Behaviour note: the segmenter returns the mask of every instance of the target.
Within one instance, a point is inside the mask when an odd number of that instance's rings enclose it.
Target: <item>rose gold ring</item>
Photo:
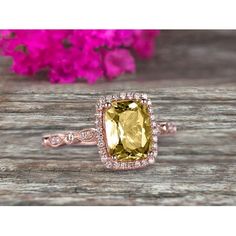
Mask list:
[[[54,134],[44,135],[42,144],[46,147],[50,147],[54,148],[65,145],[97,145],[98,147],[102,163],[109,169],[118,170],[125,170],[136,169],[144,167],[154,163],[158,153],[158,137],[161,135],[175,134],[177,130],[176,125],[170,122],[157,122],[154,116],[151,101],[146,94],[132,93],[120,93],[122,94],[103,97],[100,98],[96,106],[95,120],[96,128],[90,128],[77,131],[70,131]]]

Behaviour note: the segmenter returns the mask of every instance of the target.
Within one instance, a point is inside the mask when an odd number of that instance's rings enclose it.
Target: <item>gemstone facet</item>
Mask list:
[[[152,146],[152,135],[151,120],[147,104],[141,102],[141,100],[131,99],[126,100],[119,100],[111,102],[111,106],[105,110],[104,115],[104,124],[108,155],[115,156],[117,161],[131,161],[142,160],[147,158]]]

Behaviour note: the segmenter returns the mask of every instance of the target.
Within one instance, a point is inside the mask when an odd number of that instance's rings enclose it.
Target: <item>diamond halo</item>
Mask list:
[[[147,94],[133,93],[122,93],[118,95],[110,95],[101,98],[96,106],[96,115],[95,113],[96,120],[95,125],[96,123],[97,135],[97,143],[102,162],[106,168],[114,170],[126,170],[137,169],[142,168],[154,163],[158,152],[158,138],[156,130],[156,123],[152,108],[151,100],[148,98]],[[112,102],[119,101],[123,101],[134,100],[139,101],[147,106],[151,124],[152,144],[151,148],[147,155],[147,158],[139,160],[129,161],[117,161],[115,156],[109,156],[108,149],[105,132],[104,117],[105,110],[110,107]]]

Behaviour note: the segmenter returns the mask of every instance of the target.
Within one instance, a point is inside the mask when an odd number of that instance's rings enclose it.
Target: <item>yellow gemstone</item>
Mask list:
[[[106,110],[104,116],[105,127],[107,146],[109,155],[116,157],[118,161],[131,161],[143,159],[147,158],[147,155],[151,148],[152,133],[151,127],[151,123],[147,105],[135,100],[122,100],[112,102],[111,107]]]

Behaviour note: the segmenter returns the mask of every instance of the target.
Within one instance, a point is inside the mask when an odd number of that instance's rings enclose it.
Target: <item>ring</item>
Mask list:
[[[175,134],[177,130],[175,123],[163,122],[157,122],[153,113],[152,105],[151,101],[146,94],[132,93],[122,93],[118,95],[114,95],[104,96],[100,98],[96,106],[95,121],[96,128],[85,129],[78,131],[69,131],[62,133],[44,135],[42,144],[46,147],[50,147],[55,148],[64,145],[97,145],[102,162],[106,168],[114,170],[128,170],[142,168],[154,163],[158,153],[158,138],[160,135],[171,134]]]

